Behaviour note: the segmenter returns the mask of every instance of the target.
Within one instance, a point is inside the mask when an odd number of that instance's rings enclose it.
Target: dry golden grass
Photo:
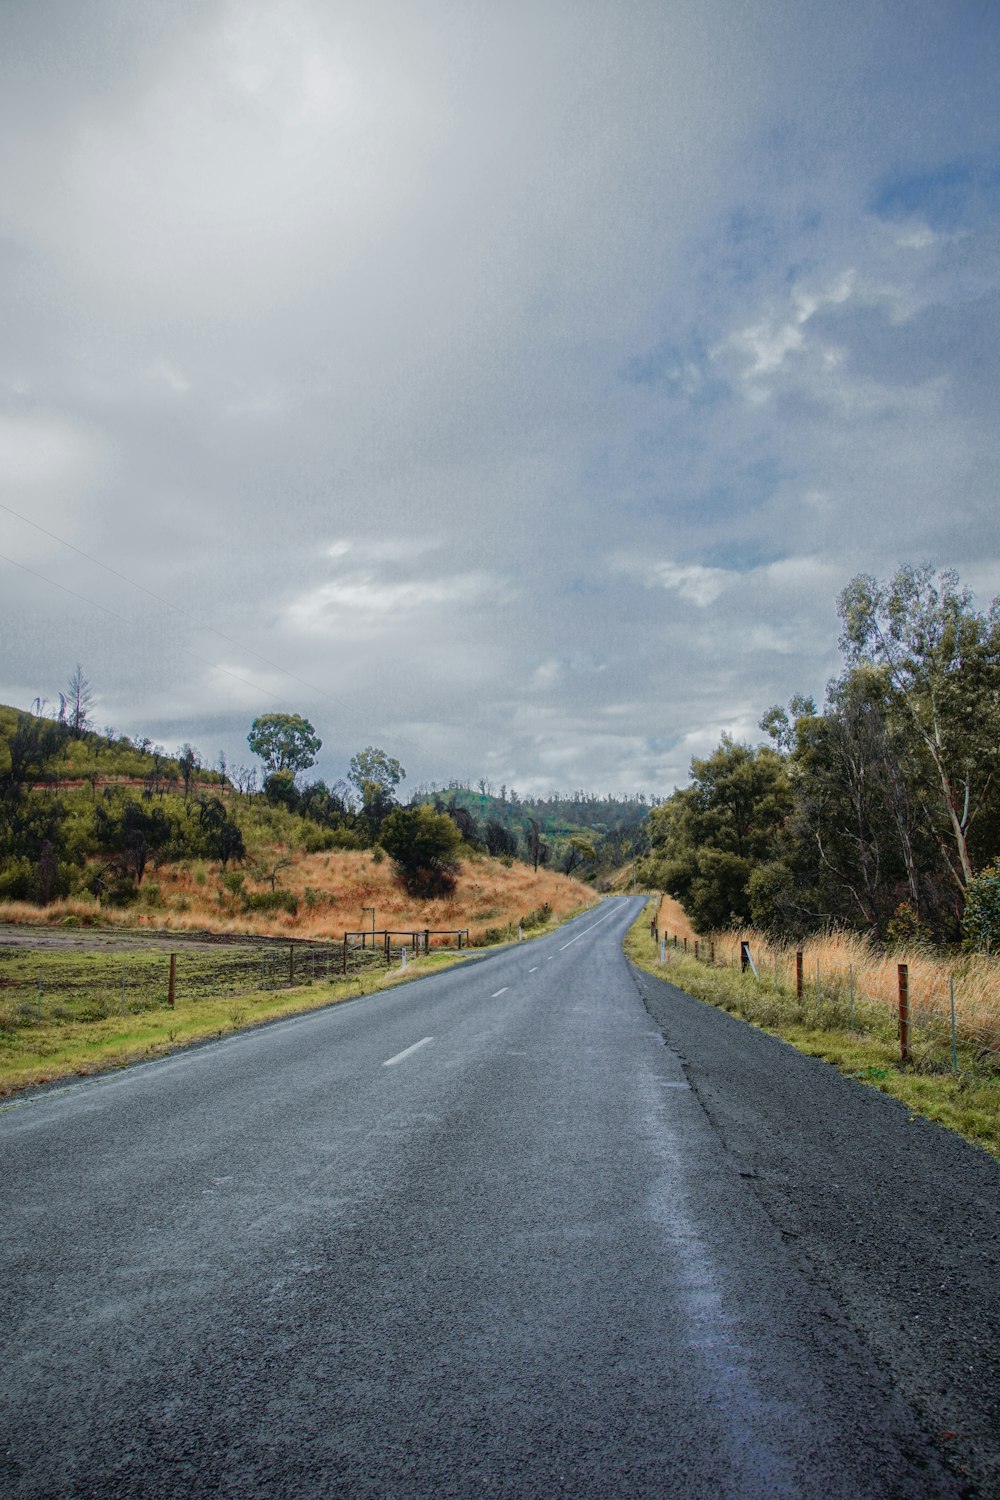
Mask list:
[[[93,900],[69,898],[41,908],[20,902],[0,903],[0,922],[134,926],[331,940],[371,926],[371,914],[362,908],[374,906],[377,930],[468,929],[474,943],[488,931],[513,925],[547,903],[556,920],[596,901],[596,892],[581,882],[544,869],[536,872],[518,861],[509,866],[485,857],[464,861],[456,890],[450,897],[426,901],[410,897],[396,881],[390,861],[376,863],[368,850],[294,855],[277,849],[268,869],[284,856],[290,863],[278,872],[277,885],[298,898],[298,912],[244,913],[240,896],[225,885],[219,866],[207,861],[184,862],[147,873],[139,904],[123,909],[100,907]],[[271,881],[246,875],[245,888],[250,891],[269,891]]]
[[[675,898],[668,894],[662,894],[657,914],[658,933],[662,936],[668,934],[671,939],[675,936],[682,940],[686,937],[692,945],[697,935],[683,908]]]
[[[957,1021],[965,1036],[979,1036],[986,1043],[1000,1043],[1000,963],[996,958],[974,954],[941,953],[921,946],[895,949],[888,954],[877,949],[864,936],[848,931],[836,930],[806,939],[802,945],[805,989],[816,995],[818,980],[822,993],[847,992],[853,979],[856,994],[874,1000],[892,1011],[898,1007],[898,964],[908,965],[909,1000],[915,1019],[940,1018],[944,1023],[950,1015],[950,981],[954,981]],[[709,933],[717,961],[738,962],[740,940],[748,940],[758,972],[775,974],[779,980],[794,987],[796,945],[772,942],[755,929]]]

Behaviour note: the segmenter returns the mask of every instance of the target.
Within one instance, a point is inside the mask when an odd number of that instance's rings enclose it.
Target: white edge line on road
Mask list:
[[[612,908],[605,916],[590,926],[584,929],[568,942],[560,947],[559,951],[562,951],[590,931],[616,913],[617,908]]]
[[[385,1068],[399,1063],[421,1048],[433,1041],[434,1037],[428,1036],[415,1043],[382,1063]]]
[[[493,994],[490,998],[496,998],[505,993],[506,993],[509,987],[503,987]]]

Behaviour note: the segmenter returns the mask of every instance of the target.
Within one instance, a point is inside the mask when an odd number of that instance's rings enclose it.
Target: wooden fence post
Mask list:
[[[799,949],[796,953],[796,987],[797,998],[800,1004],[803,999],[803,963],[804,959],[803,950]]]
[[[908,964],[901,963],[897,965],[898,987],[900,1062],[904,1065],[910,1061],[910,1017],[908,987]]]

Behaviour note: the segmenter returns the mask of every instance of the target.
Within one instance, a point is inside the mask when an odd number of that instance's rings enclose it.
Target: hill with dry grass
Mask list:
[[[472,943],[497,942],[514,935],[520,922],[529,928],[562,918],[598,899],[593,889],[578,880],[547,870],[473,854],[462,860],[454,893],[438,899],[421,899],[408,895],[389,861],[370,850],[309,852],[274,847],[249,870],[223,870],[218,862],[201,860],[166,863],[144,880],[138,904],[121,909],[102,905],[91,896],[66,897],[42,906],[21,901],[0,902],[0,922],[73,926],[108,925],[338,940],[345,932],[371,928],[373,906],[377,929],[468,929]]]

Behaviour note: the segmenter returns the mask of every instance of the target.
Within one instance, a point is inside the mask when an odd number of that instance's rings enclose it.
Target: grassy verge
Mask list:
[[[341,979],[330,972],[339,962],[339,948],[299,947],[295,958],[298,985],[286,984],[288,960],[286,947],[178,945],[176,1007],[166,1005],[169,957],[164,947],[138,942],[134,945],[80,950],[5,947],[0,954],[0,1098],[28,1088],[75,1076],[85,1076],[160,1056],[192,1044],[408,982],[471,958],[476,951],[432,950],[402,968],[377,965]],[[556,926],[548,912],[529,924],[525,932],[538,937]],[[590,906],[576,907],[560,919],[566,922]]]
[[[172,1009],[165,1005],[82,1019],[66,1014],[34,1017],[29,1025],[0,1031],[0,1097],[34,1086],[76,1076],[86,1076],[161,1056],[197,1042],[214,1039],[265,1022],[321,1008],[341,1001],[393,987],[465,960],[465,955],[433,951],[405,968],[379,969],[337,980],[306,981],[302,986],[276,991],[249,990],[179,1003]]]
[[[960,1058],[959,1072],[944,1071],[937,1062],[917,1055],[913,1065],[901,1066],[894,1019],[883,1007],[855,1002],[852,1026],[848,999],[841,990],[831,990],[820,1009],[808,998],[800,1004],[794,991],[764,972],[759,979],[733,968],[715,966],[668,948],[665,964],[659,962],[659,947],[650,935],[651,905],[638,918],[625,938],[625,953],[637,965],[701,1000],[717,1006],[770,1033],[778,1035],[804,1053],[824,1059],[858,1082],[877,1088],[903,1101],[914,1113],[933,1119],[1000,1158],[1000,1077],[975,1065],[972,1058]]]

